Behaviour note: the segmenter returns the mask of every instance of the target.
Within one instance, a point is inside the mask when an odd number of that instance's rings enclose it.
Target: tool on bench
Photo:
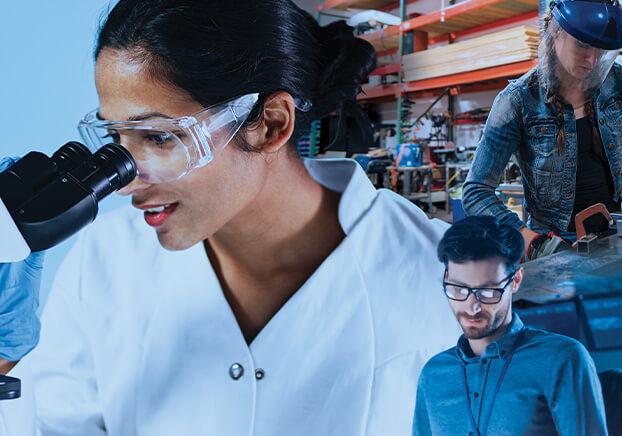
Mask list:
[[[591,252],[591,247],[598,238],[598,236],[592,233],[588,234],[585,228],[585,221],[594,216],[600,214],[604,216],[607,220],[610,228],[615,228],[616,223],[607,209],[605,205],[601,203],[598,203],[585,209],[576,215],[575,220],[575,224],[577,239],[573,246],[577,248],[579,254],[589,256]]]

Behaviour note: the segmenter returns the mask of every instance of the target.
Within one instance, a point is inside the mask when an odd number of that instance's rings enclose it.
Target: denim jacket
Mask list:
[[[518,216],[507,208],[494,194],[510,157],[515,153],[521,172],[525,196],[525,205],[528,218],[527,226],[541,233],[553,231],[561,235],[566,231],[570,222],[575,198],[577,162],[577,142],[575,117],[572,105],[564,105],[564,124],[558,119],[553,103],[547,103],[549,91],[539,84],[540,67],[536,67],[518,79],[511,82],[496,98],[484,130],[473,164],[463,188],[463,206],[468,215],[493,215],[505,223],[519,228],[524,225]],[[615,64],[595,97],[596,116],[605,152],[609,162],[615,188],[615,201],[619,201],[622,193],[622,66]],[[564,149],[560,154],[557,149],[557,130],[564,128],[566,141]]]

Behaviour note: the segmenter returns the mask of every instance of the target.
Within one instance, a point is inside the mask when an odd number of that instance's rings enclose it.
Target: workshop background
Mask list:
[[[378,54],[378,65],[359,100],[373,124],[373,132],[357,128],[357,119],[347,119],[348,133],[335,138],[338,121],[337,114],[314,123],[312,131],[297,145],[302,156],[346,156],[356,158],[377,186],[392,189],[419,205],[430,215],[451,222],[462,217],[461,190],[493,99],[508,82],[531,69],[537,63],[538,21],[548,2],[530,0],[297,0],[299,4],[325,24],[337,19],[352,19],[358,33],[374,45]],[[76,126],[83,115],[97,106],[92,51],[98,25],[111,3],[107,0],[40,0],[33,2],[8,2],[0,15],[0,40],[9,42],[0,45],[0,118],[3,132],[0,144],[0,156],[19,156],[32,149],[51,153],[67,141],[80,140]],[[558,304],[539,297],[520,305],[525,315],[544,326],[554,326],[588,344],[599,370],[622,366],[622,296],[593,294],[586,305],[576,298]],[[521,217],[523,196],[519,170],[515,162],[510,162],[497,194]],[[47,256],[40,299],[44,302],[59,264],[71,245],[72,239],[51,250]],[[112,195],[101,204],[102,212],[118,207],[129,200]],[[588,281],[587,287],[601,286]]]

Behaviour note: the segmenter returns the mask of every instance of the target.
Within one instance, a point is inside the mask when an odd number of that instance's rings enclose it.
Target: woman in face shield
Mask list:
[[[131,196],[133,206],[102,218],[83,232],[59,273],[45,309],[40,345],[16,367],[25,389],[35,386],[37,420],[23,421],[14,406],[33,400],[26,395],[3,416],[16,435],[28,435],[28,424],[36,422],[42,435],[381,435],[410,433],[418,375],[426,359],[455,343],[460,331],[440,291],[444,267],[431,256],[446,227],[397,195],[375,190],[361,168],[352,160],[300,160],[295,145],[310,128],[311,121],[353,104],[364,79],[375,65],[374,50],[341,22],[323,27],[289,0],[120,0],[110,12],[100,32],[95,53],[99,108],[84,117],[79,126],[85,142],[93,149],[114,141],[128,149],[136,161],[139,176],[120,193]]]
[[[622,124],[622,68],[614,63],[622,43],[622,12],[617,2],[576,0],[564,0],[551,3],[551,9],[543,21],[538,65],[523,77],[510,83],[496,98],[464,189],[463,203],[468,215],[491,214],[520,229],[525,238],[527,256],[533,258],[550,253],[560,248],[563,238],[571,241],[576,238],[574,219],[577,213],[597,203],[604,203],[609,211],[619,211],[622,188]],[[518,162],[525,194],[525,203],[529,219],[524,223],[496,197],[495,192],[507,163],[514,153]],[[586,223],[591,232],[608,232],[608,221],[599,216]]]

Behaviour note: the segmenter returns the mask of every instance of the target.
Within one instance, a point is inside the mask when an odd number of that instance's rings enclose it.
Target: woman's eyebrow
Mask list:
[[[130,116],[126,121],[141,121],[153,118],[161,118],[170,119],[172,118],[162,113],[156,112],[150,112],[148,113]],[[99,111],[98,111],[96,115],[97,119],[103,121],[109,121],[107,118],[103,117]]]

